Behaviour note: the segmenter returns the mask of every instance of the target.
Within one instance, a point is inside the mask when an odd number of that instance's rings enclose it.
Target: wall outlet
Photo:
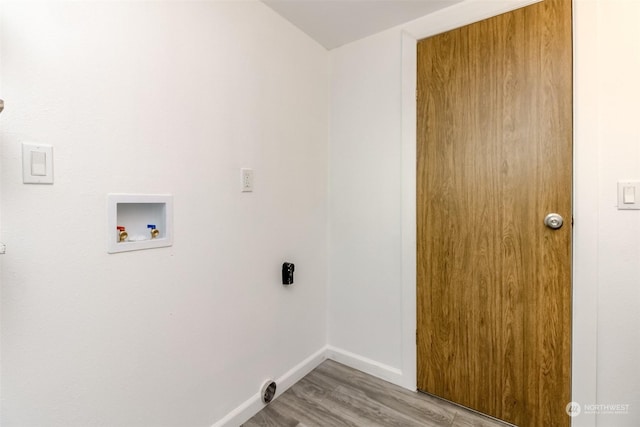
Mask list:
[[[253,169],[247,168],[241,168],[241,192],[252,192],[254,184],[254,178]]]

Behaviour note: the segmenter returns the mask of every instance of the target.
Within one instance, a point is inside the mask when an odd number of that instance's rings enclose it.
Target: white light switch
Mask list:
[[[23,143],[22,148],[23,174],[23,183],[28,184],[53,184],[53,163],[52,146],[48,145]]]
[[[31,175],[36,176],[46,176],[46,153],[41,151],[31,151]]]
[[[640,203],[639,199],[640,193],[640,181],[619,181],[618,184],[618,206],[617,206],[619,210],[640,210]]]
[[[635,203],[635,187],[631,186],[624,186],[623,189],[623,203],[626,204],[631,204]]]

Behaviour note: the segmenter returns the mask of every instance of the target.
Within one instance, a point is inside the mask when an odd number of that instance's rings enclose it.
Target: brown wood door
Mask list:
[[[417,235],[418,277],[418,389],[425,391],[523,427],[570,426],[570,419],[564,409],[570,400],[572,180],[572,28],[570,0],[550,0],[420,41],[418,47]],[[554,230],[543,225],[544,217],[553,211],[563,216],[564,227]]]

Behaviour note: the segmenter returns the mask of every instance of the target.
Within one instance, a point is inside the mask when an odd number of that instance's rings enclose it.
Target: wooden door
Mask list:
[[[570,419],[564,409],[570,400],[572,164],[572,69],[571,0],[550,0],[423,40],[418,45],[417,237],[418,275],[418,389],[524,427],[570,426]],[[558,212],[566,221],[560,229],[549,229],[543,222],[547,213]]]

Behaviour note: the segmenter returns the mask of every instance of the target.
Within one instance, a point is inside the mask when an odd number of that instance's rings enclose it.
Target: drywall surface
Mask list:
[[[330,60],[330,206],[329,345],[395,369],[401,368],[402,307],[401,302],[401,136],[401,68],[400,31],[387,31],[331,51]]]
[[[598,194],[598,265],[597,402],[583,402],[582,412],[588,411],[586,404],[598,404],[591,409],[598,413],[597,426],[640,426],[640,371],[636,363],[640,358],[640,260],[640,211],[617,210],[617,180],[640,180],[640,131],[637,126],[638,118],[637,101],[640,97],[640,30],[637,23],[640,18],[640,2],[620,0],[600,0],[595,3],[586,2],[583,7],[594,7],[597,18],[595,32],[597,40],[590,62],[582,65],[598,75],[591,83],[592,91],[597,93],[597,162],[598,187],[582,190]],[[622,405],[630,405],[625,411]]]
[[[2,94],[7,106],[1,117],[2,221],[0,240],[7,243],[8,253],[0,258],[2,273],[2,426],[210,426],[256,394],[267,377],[276,379],[326,346],[327,103],[328,53],[260,2],[4,2],[2,11],[1,58]],[[107,193],[174,194],[174,243],[172,247],[107,255]],[[53,145],[54,185],[23,185],[20,144],[26,141]],[[254,192],[240,193],[240,167],[254,168]],[[280,267],[285,260],[296,264],[294,286],[281,286]]]

